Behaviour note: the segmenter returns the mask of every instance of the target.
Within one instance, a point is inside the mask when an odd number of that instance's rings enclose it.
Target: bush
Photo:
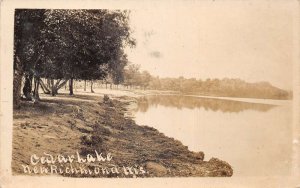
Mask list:
[[[105,94],[103,100],[104,103],[106,103],[110,100],[109,96]]]

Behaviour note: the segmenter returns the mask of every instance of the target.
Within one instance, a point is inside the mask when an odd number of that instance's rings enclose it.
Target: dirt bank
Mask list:
[[[121,96],[118,100],[114,99],[103,100],[100,96],[77,95],[73,97],[65,95],[61,95],[58,97],[48,98],[37,104],[27,102],[23,102],[21,110],[14,110],[13,139],[13,152],[12,169],[14,174],[43,175],[51,174],[78,177],[162,177],[185,176],[231,176],[233,173],[231,166],[225,162],[215,158],[205,161],[203,151],[198,153],[189,151],[180,141],[167,137],[152,127],[136,125],[132,119],[124,115],[127,111],[126,106],[130,104],[129,99]],[[41,173],[40,166],[45,166],[49,168],[48,172]],[[58,159],[62,158],[74,159],[63,162]],[[90,158],[89,162],[80,161],[85,159]],[[42,165],[43,157],[49,161],[45,160]],[[27,164],[29,168],[24,168]],[[34,172],[34,167],[38,167]]]

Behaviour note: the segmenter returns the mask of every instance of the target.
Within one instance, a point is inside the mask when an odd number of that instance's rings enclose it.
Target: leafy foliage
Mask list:
[[[131,31],[128,23],[129,15],[129,11],[111,10],[65,10],[61,9],[45,10],[36,10],[20,9],[16,11],[15,38],[15,56],[18,56],[23,64],[26,71],[33,70],[41,77],[55,79],[70,78],[90,80],[103,78],[109,74],[120,75],[127,62],[126,56],[124,53],[124,46],[135,46],[135,40],[130,37]],[[40,60],[34,65],[34,58]]]

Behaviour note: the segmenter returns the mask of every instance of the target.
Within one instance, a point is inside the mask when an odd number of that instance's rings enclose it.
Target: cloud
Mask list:
[[[163,56],[161,52],[157,51],[153,51],[149,53],[150,56],[156,58],[161,58]]]

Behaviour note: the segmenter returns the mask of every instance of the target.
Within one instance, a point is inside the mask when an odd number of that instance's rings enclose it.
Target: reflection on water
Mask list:
[[[291,105],[283,105],[279,106],[215,99],[209,99],[193,97],[179,96],[147,96],[138,100],[138,106],[134,114],[137,124],[152,126],[167,135],[181,141],[185,145],[192,151],[204,151],[206,161],[212,157],[216,157],[228,162],[233,166],[234,172],[234,176],[260,176],[289,175],[291,167],[291,154],[292,150],[291,145],[292,132],[291,115]]]
[[[220,99],[202,98],[184,96],[176,95],[154,95],[152,96],[145,96],[138,99],[138,108],[135,110],[141,112],[146,112],[150,106],[152,107],[156,107],[159,105],[166,107],[173,107],[179,109],[185,108],[189,109],[202,108],[206,110],[218,111],[227,112],[239,112],[250,109],[252,110],[261,111],[265,112],[276,106],[275,105],[259,104],[255,103],[243,102],[227,100]]]

